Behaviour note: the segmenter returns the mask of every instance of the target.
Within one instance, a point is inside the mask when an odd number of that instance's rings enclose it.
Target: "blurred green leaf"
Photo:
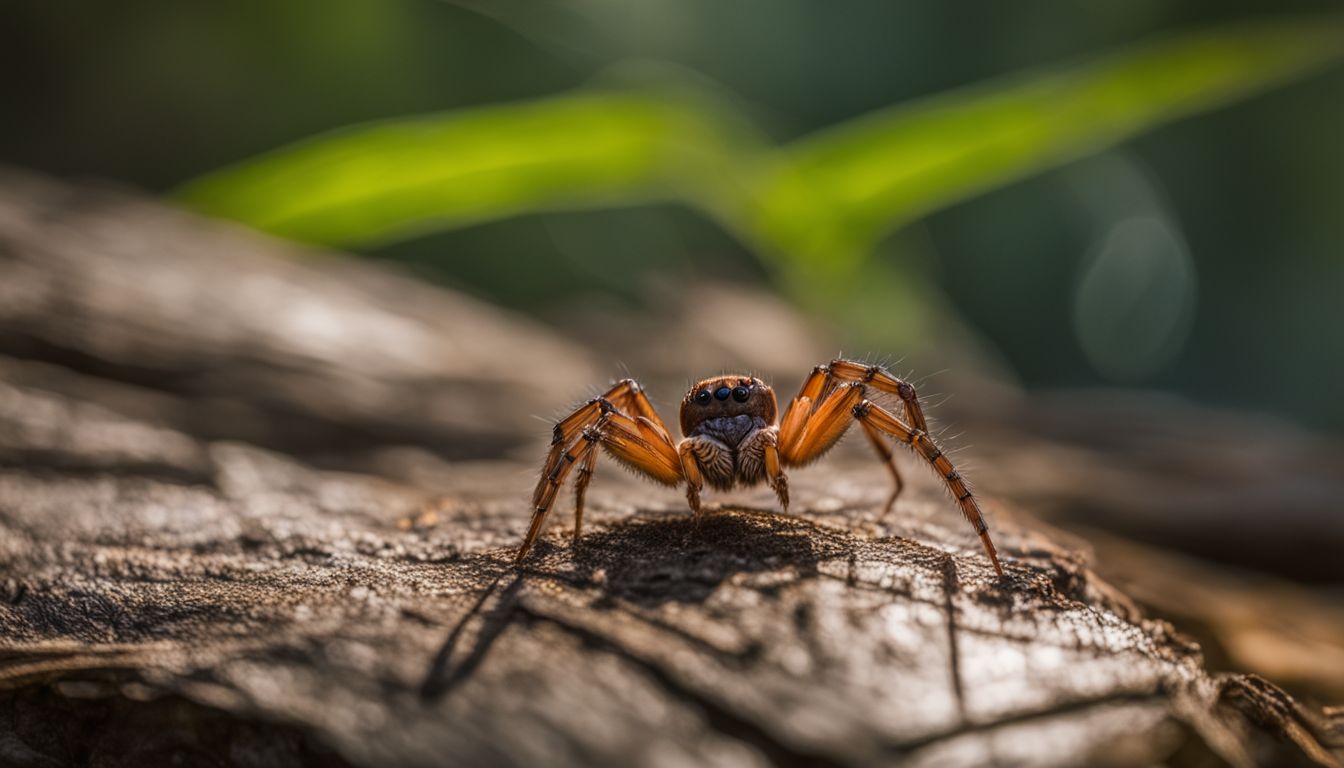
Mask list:
[[[1344,54],[1342,27],[1334,18],[1234,26],[1151,42],[1078,65],[1029,73],[874,113],[784,147],[767,150],[728,108],[688,89],[588,90],[543,100],[353,127],[295,145],[192,182],[180,194],[197,209],[301,240],[338,246],[379,241],[544,209],[627,205],[655,200],[679,200],[709,212],[772,259],[824,272],[863,259],[882,236],[925,213],[1117,142],[1160,123],[1229,102],[1307,72]]]
[[[758,232],[768,249],[806,262],[863,257],[879,237],[931,211],[1115,143],[1160,123],[1236,100],[1309,71],[1344,54],[1344,28],[1334,19],[1230,27],[1148,43],[1073,67],[1025,74],[873,113],[780,149],[774,175],[759,192],[760,207],[748,231]]]
[[[357,126],[305,141],[198,179],[180,190],[180,198],[199,210],[297,240],[336,246],[387,240],[431,230],[453,228],[534,210],[627,205],[655,200],[683,199],[713,211],[726,211],[743,192],[724,172],[736,168],[734,158],[758,150],[740,148],[752,138],[721,118],[709,98],[684,91],[585,91],[550,99]]]

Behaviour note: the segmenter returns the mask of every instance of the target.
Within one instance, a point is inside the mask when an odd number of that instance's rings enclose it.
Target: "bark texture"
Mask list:
[[[564,337],[461,296],[331,255],[304,253],[129,196],[7,174],[0,191],[0,765],[24,766],[189,764],[266,765],[958,765],[1339,764],[1344,742],[1331,712],[1305,708],[1261,677],[1209,672],[1199,647],[1101,579],[1072,540],[995,498],[1070,504],[1047,480],[1067,466],[1095,466],[1046,433],[989,444],[983,456],[1067,457],[1025,477],[1002,472],[983,482],[1008,577],[997,579],[950,501],[916,468],[894,515],[880,515],[887,475],[864,454],[845,454],[794,477],[794,509],[779,515],[768,491],[723,499],[695,523],[677,492],[649,489],[604,461],[592,486],[584,539],[570,547],[561,517],[521,570],[509,562],[524,529],[535,463],[538,414],[605,377]],[[543,380],[502,361],[522,357],[548,372]]]

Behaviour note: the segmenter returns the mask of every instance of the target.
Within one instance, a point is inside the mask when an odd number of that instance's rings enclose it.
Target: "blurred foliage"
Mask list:
[[[196,208],[287,237],[336,247],[368,245],[535,211],[679,201],[714,217],[758,254],[794,299],[850,328],[857,343],[919,352],[956,317],[925,273],[890,261],[873,265],[869,257],[883,237],[922,215],[999,185],[1109,145],[1161,122],[1230,101],[1308,71],[1343,54],[1339,21],[1306,21],[1242,24],[1162,39],[1069,66],[1026,73],[877,111],[779,147],[769,146],[725,100],[663,72],[653,86],[595,86],[552,98],[358,126],[302,142],[189,183],[179,194]],[[1178,247],[1146,254],[1150,242],[1128,240],[1128,249],[1110,249],[1110,273],[1091,269],[1087,307],[1073,314],[1079,343],[1097,370],[1114,381],[1143,380],[1182,347],[1194,296],[1185,250]]]
[[[681,85],[657,90],[588,89],[545,100],[358,126],[289,146],[187,184],[179,196],[202,212],[234,219],[272,233],[314,243],[344,247],[372,243],[536,210],[627,205],[646,200],[678,200],[719,216],[726,226],[770,254],[824,273],[865,256],[881,236],[930,211],[1117,141],[1166,120],[1252,93],[1344,55],[1339,21],[1312,20],[1240,25],[1140,45],[1121,53],[1072,67],[1032,73],[879,111],[775,150],[758,143],[729,106]]]
[[[573,329],[674,303],[687,282],[730,279],[782,290],[849,353],[906,356],[923,372],[962,364],[948,353],[970,338],[1029,386],[1070,386],[1120,382],[1176,390],[1207,400],[1291,413],[1313,424],[1344,428],[1344,304],[1344,216],[1344,67],[1273,88],[1343,48],[1336,0],[1141,0],[1104,4],[1035,0],[998,4],[679,0],[301,0],[262,4],[51,0],[0,6],[0,160],[70,176],[106,178],[161,192],[240,161],[265,172],[326,143],[355,146],[363,130],[403,141],[405,165],[394,173],[366,173],[366,189],[330,182],[338,169],[309,165],[253,201],[235,200],[240,216],[274,218],[266,226],[323,242],[360,242],[352,249]],[[510,122],[532,126],[515,168],[484,151],[470,178],[438,175],[473,153],[451,137],[474,119],[508,142]],[[630,62],[658,62],[662,75],[630,77]],[[439,197],[398,189],[403,171]]]
[[[1246,95],[1343,56],[1344,25],[1336,21],[1307,20],[1293,23],[1242,25],[1163,40],[1069,68],[1032,73],[877,112],[794,144],[782,152],[780,180],[765,191],[759,229],[776,249],[817,259],[866,252],[881,236],[919,216],[990,188],[1114,143],[1161,122]]]
[[[647,199],[679,197],[712,205],[722,189],[705,182],[716,179],[742,155],[744,142],[734,142],[719,112],[692,95],[668,90],[660,92],[593,90],[515,105],[479,108],[446,115],[387,122],[348,129],[286,148],[188,185],[180,196],[203,212],[244,222],[259,229],[307,242],[341,246],[360,245],[416,234],[427,229],[458,227],[538,209],[629,205]]]

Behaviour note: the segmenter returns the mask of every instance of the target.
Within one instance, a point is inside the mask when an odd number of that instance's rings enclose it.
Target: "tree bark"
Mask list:
[[[0,656],[0,763],[24,766],[190,764],[285,765],[975,765],[1340,764],[1339,724],[1257,676],[1209,673],[1198,647],[1096,575],[1083,553],[1040,524],[993,502],[1022,488],[1005,476],[985,488],[1008,576],[996,579],[970,531],[932,480],[914,471],[893,515],[881,514],[887,475],[871,460],[841,453],[823,469],[798,473],[789,515],[778,513],[769,491],[726,498],[693,521],[676,491],[651,490],[604,462],[592,487],[585,537],[572,545],[560,520],[520,569],[510,562],[528,519],[526,499],[537,466],[507,454],[539,429],[530,417],[595,381],[585,354],[562,337],[453,293],[327,255],[304,253],[120,193],[93,192],[11,174],[0,192]],[[497,361],[501,350],[547,366],[545,381]]]

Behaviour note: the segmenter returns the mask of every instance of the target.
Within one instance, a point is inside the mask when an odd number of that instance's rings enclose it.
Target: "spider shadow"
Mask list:
[[[607,596],[650,606],[670,602],[703,603],[724,581],[739,574],[789,570],[804,574],[815,573],[819,562],[847,554],[846,541],[805,519],[737,506],[704,512],[699,520],[684,515],[630,520],[583,536],[570,552],[572,578],[600,586]]]
[[[516,617],[523,583],[539,578],[577,585],[599,587],[604,594],[594,607],[613,607],[617,599],[652,607],[671,602],[702,603],[725,581],[741,573],[792,571],[802,575],[815,574],[819,562],[847,555],[851,546],[844,538],[805,519],[741,507],[705,511],[699,520],[683,515],[629,520],[586,535],[573,547],[538,541],[532,565],[515,572],[511,569],[499,571],[468,612],[455,624],[431,663],[419,691],[423,700],[437,700],[470,678],[505,629]]]
[[[523,578],[500,572],[481,593],[471,608],[453,627],[433,659],[420,687],[421,699],[431,701],[440,698],[470,677],[485,658],[494,643],[512,620]],[[458,649],[465,636],[473,631],[475,635],[464,655]]]

